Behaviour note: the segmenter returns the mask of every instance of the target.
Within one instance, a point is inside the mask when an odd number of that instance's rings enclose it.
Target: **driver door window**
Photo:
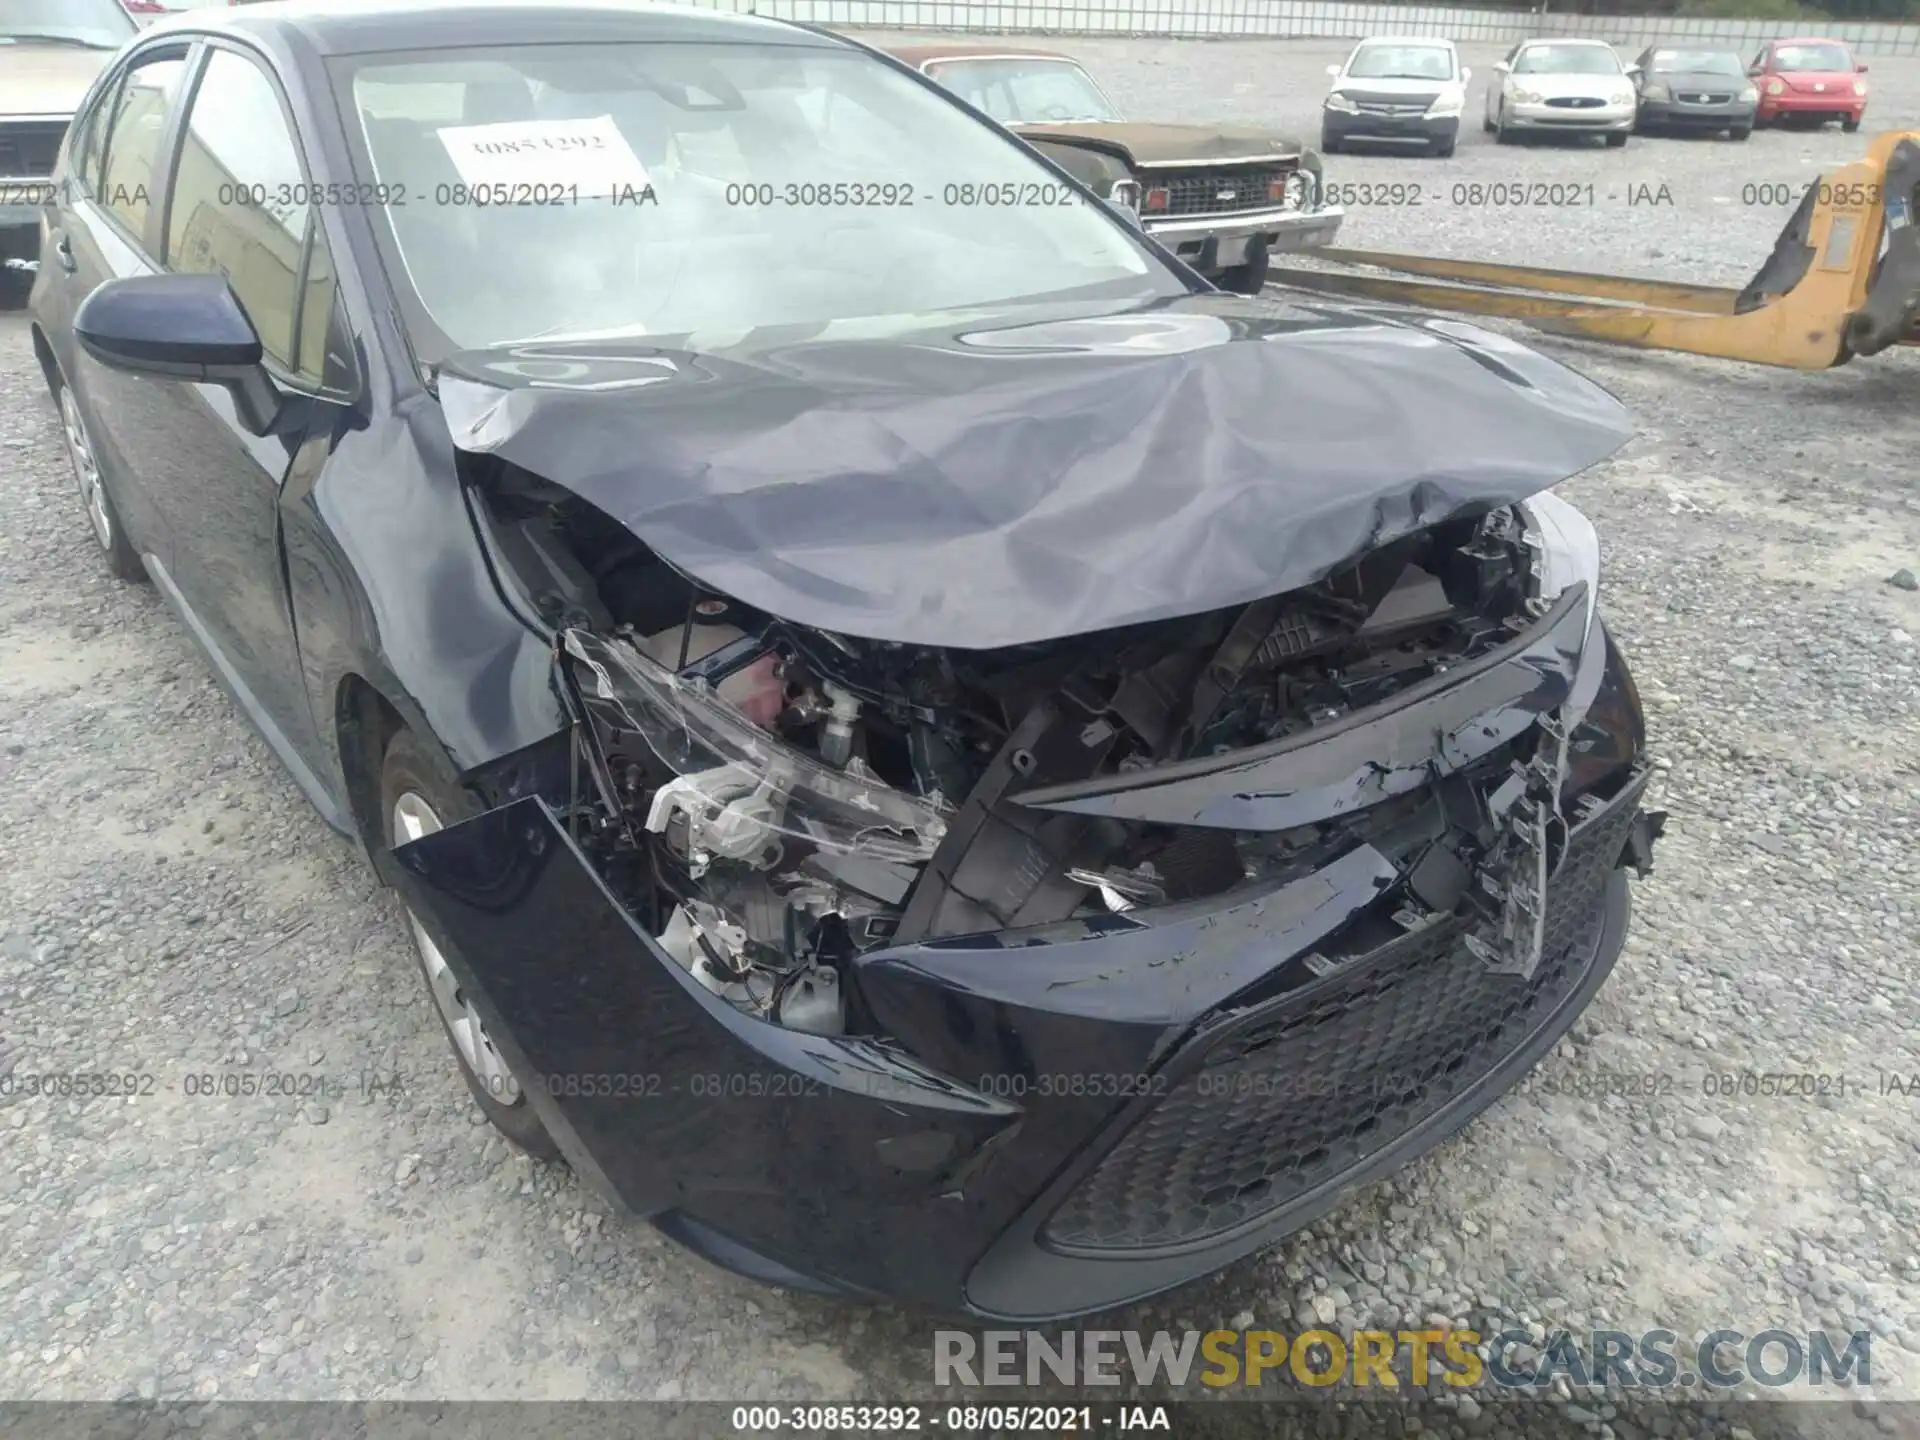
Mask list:
[[[143,237],[152,203],[163,180],[161,149],[169,116],[187,71],[184,55],[166,55],[137,61],[127,73],[115,99],[107,134],[97,198],[135,237]]]
[[[213,50],[192,101],[171,196],[165,264],[173,272],[224,275],[255,327],[267,356],[283,371],[317,383],[329,371],[327,334],[334,314],[334,274],[319,217],[305,201],[305,178],[296,142],[273,83],[258,65],[231,50]]]

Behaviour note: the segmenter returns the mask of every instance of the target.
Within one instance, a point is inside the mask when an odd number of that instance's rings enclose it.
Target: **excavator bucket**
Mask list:
[[[1814,182],[1753,281],[1741,289],[1328,247],[1302,252],[1341,268],[1273,267],[1268,283],[1322,292],[1384,299],[1425,308],[1508,317],[1551,332],[1799,369],[1825,369],[1897,344],[1920,345],[1920,131],[1887,133],[1874,140],[1868,156]]]

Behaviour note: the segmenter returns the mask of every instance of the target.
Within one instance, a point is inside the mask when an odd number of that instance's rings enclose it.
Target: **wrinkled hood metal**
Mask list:
[[[1632,434],[1627,412],[1602,388],[1513,340],[1455,321],[1366,306],[1299,305],[1209,293],[1130,310],[1024,322],[1020,312],[860,339],[771,331],[692,344],[686,339],[524,344],[456,355],[440,371],[440,396],[456,447],[501,457],[586,498],[703,584],[790,621],[865,638],[982,650],[1215,610],[1310,584],[1374,547],[1456,515],[1521,500],[1608,457]]]
[[[1297,157],[1304,149],[1297,139],[1250,127],[1123,122],[1022,122],[1007,126],[1028,141],[1049,141],[1104,150],[1134,164],[1165,165],[1186,162],[1201,166],[1282,156]]]

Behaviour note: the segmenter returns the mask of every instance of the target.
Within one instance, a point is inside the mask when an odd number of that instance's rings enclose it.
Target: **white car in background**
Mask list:
[[[1611,45],[1601,41],[1556,39],[1520,41],[1495,67],[1496,78],[1487,91],[1483,128],[1504,144],[1523,134],[1603,135],[1609,147],[1625,146],[1635,125],[1638,95],[1625,66]]]
[[[1321,151],[1335,153],[1350,141],[1418,147],[1440,157],[1453,155],[1471,71],[1461,66],[1453,42],[1428,38],[1387,36],[1366,38],[1356,45],[1344,64],[1327,67],[1333,83],[1323,107]]]

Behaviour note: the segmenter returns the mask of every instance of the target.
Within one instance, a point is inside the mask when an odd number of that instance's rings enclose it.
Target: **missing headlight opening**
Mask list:
[[[1365,841],[1400,868],[1405,901],[1392,922],[1364,918],[1323,948],[1325,961],[1381,944],[1379,928],[1478,905],[1491,923],[1482,958],[1492,967],[1526,970],[1539,938],[1525,934],[1565,827],[1558,813],[1579,716],[1528,713],[1511,735],[1473,716],[1479,750],[1444,768],[1416,756],[1399,780],[1385,755],[1351,795],[1274,826],[1201,812],[1179,819],[1088,811],[1076,791],[1255,756],[1391,709],[1399,696],[1539,633],[1556,594],[1591,577],[1572,513],[1537,500],[1443,523],[1378,547],[1302,589],[1203,614],[988,651],[865,640],[785,621],[699,587],[590,504],[503,463],[483,488],[498,548],[556,637],[556,662],[575,711],[573,834],[624,905],[700,984],[750,1015],[819,1034],[867,1031],[849,968],[860,954],[884,945],[1084,920],[1124,924],[1158,908],[1288,883]],[[1022,802],[1060,792],[1054,809]]]

